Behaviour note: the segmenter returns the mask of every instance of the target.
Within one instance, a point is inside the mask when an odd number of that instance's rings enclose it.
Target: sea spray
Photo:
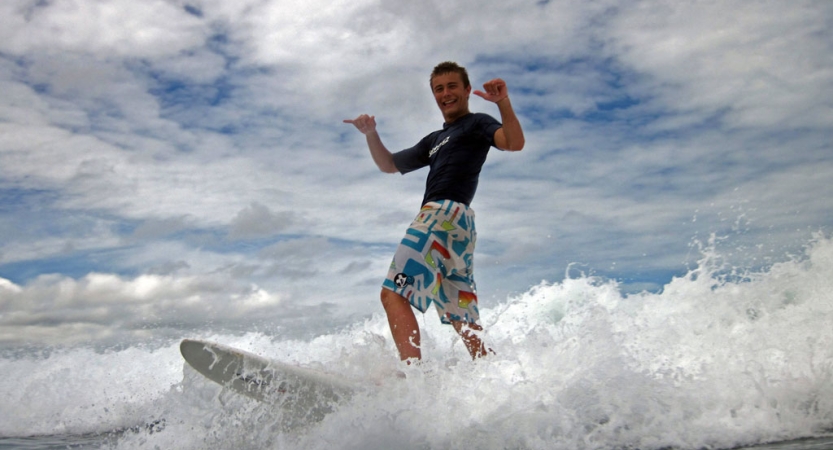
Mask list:
[[[184,367],[175,342],[154,349],[132,347],[106,353],[81,348],[55,352],[47,357],[1,359],[2,435],[108,432],[117,428],[115,448],[287,448],[291,449],[368,448],[429,449],[471,447],[486,449],[617,448],[721,448],[823,434],[833,427],[833,243],[821,235],[808,245],[804,256],[755,272],[726,267],[712,245],[702,248],[703,257],[692,270],[668,283],[661,292],[622,295],[615,282],[583,275],[556,283],[541,283],[525,293],[484,310],[485,339],[497,354],[472,363],[455,333],[430,318],[422,319],[425,363],[418,367],[404,367],[397,362],[384,317],[377,314],[346,329],[306,340],[262,334],[187,336],[212,340],[274,358],[340,374],[364,383],[367,389],[320,421],[290,428],[283,426],[281,411],[231,393]],[[403,370],[405,379],[390,375]]]

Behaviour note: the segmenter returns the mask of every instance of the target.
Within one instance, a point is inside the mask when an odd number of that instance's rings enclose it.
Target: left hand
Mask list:
[[[370,116],[366,114],[362,114],[355,119],[347,119],[343,120],[343,123],[351,124],[355,126],[360,132],[366,135],[372,133],[376,131],[376,127],[375,116]]]
[[[477,90],[472,92],[488,101],[496,103],[508,97],[508,91],[504,80],[497,78],[483,84],[483,91]]]

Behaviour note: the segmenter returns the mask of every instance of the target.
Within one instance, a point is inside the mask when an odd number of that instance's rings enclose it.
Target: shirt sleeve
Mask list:
[[[422,168],[430,164],[429,153],[429,134],[413,147],[397,152],[393,154],[393,161],[398,171],[403,174]]]
[[[491,146],[496,148],[494,140],[494,134],[498,129],[502,128],[502,124],[490,115],[486,114],[478,114],[478,127],[488,141]]]

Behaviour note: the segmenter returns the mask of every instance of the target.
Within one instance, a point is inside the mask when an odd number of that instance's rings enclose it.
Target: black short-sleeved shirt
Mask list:
[[[443,128],[428,135],[413,147],[393,154],[394,163],[399,172],[404,174],[426,166],[430,166],[423,200],[423,204],[438,200],[450,200],[470,205],[477,188],[480,171],[486,159],[490,147],[494,146],[494,133],[503,126],[492,117],[481,113],[472,113],[458,119],[451,124],[444,124]]]

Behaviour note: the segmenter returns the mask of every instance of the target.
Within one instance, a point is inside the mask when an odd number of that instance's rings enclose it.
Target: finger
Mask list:
[[[506,84],[503,80],[499,79],[496,79],[494,83],[494,88],[498,94],[502,94],[506,92]]]
[[[343,123],[356,124],[361,122],[365,119],[373,116],[368,116],[365,114],[363,114],[354,119],[345,119],[344,118]]]

